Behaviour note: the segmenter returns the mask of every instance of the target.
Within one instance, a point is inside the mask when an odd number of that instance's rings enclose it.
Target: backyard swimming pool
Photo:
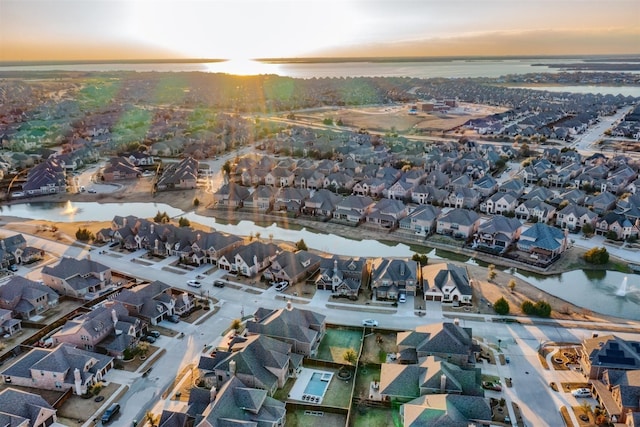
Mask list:
[[[316,396],[321,397],[323,396],[329,384],[331,378],[331,374],[324,373],[318,372],[314,372],[311,377],[304,391],[304,394]]]

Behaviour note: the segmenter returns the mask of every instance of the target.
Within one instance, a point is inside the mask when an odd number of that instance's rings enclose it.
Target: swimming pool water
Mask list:
[[[304,391],[304,394],[316,396],[323,396],[325,391],[329,384],[329,381],[322,381],[322,376],[323,374],[319,372],[312,373],[312,375]]]

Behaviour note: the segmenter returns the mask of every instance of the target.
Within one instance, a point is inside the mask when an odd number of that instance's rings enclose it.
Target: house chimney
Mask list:
[[[446,389],[447,376],[444,374],[442,374],[440,378],[440,389],[441,393],[444,393]]]
[[[235,360],[231,360],[229,363],[229,371],[232,376],[235,376],[236,370],[236,362]]]
[[[217,394],[217,389],[216,387],[212,387],[210,391],[210,402],[214,402],[216,398]]]
[[[80,372],[78,368],[74,368],[74,379],[75,391],[77,395],[82,395],[82,380]]]
[[[337,275],[338,275],[338,263],[337,259],[334,260],[333,273],[334,271],[334,276]]]
[[[150,225],[150,234],[154,234],[154,230],[155,226],[152,222]]]
[[[115,328],[115,326],[118,321],[117,313],[115,309],[112,309],[111,312],[111,317]]]
[[[454,318],[453,323],[455,324],[453,325],[459,326],[460,323],[459,318]]]

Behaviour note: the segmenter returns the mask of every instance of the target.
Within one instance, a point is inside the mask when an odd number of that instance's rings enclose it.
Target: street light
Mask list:
[[[498,350],[500,350],[501,340],[502,339],[499,339],[497,340],[498,344]]]

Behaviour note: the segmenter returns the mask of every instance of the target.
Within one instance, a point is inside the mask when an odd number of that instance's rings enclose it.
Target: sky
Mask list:
[[[254,58],[456,56],[640,54],[640,0],[287,0],[0,0],[0,61],[94,60],[188,58],[248,59]]]

